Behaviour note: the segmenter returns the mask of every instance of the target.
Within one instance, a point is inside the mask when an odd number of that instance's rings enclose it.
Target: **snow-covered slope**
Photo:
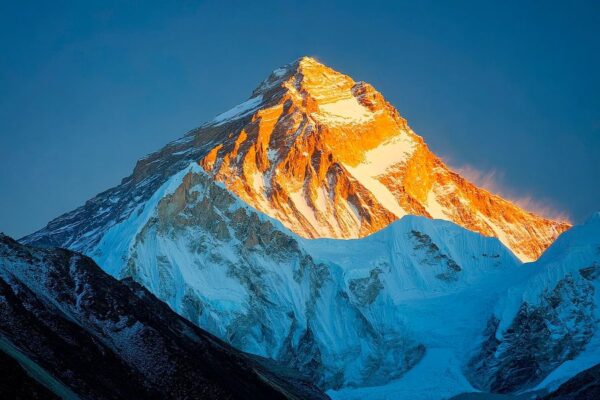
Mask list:
[[[6,382],[4,374],[0,379],[0,387],[10,384],[10,389],[2,392],[0,397],[7,399],[13,394],[21,396],[13,398],[55,398],[46,394],[43,388],[64,399],[125,399],[129,398],[162,399],[200,398],[205,399],[260,399],[269,398],[286,399],[327,398],[307,382],[278,376],[264,366],[183,319],[139,285],[130,280],[120,282],[106,274],[89,258],[63,249],[41,249],[23,246],[0,233],[0,359],[24,370],[19,376],[13,367],[8,376],[19,377],[19,381]],[[38,382],[39,387],[33,386],[32,381]]]
[[[387,385],[365,388],[349,388],[329,392],[334,399],[392,399],[404,397],[414,399],[439,399],[470,392],[520,393],[529,391],[540,394],[553,390],[573,376],[600,363],[600,336],[598,307],[600,303],[600,212],[581,226],[575,227],[561,236],[537,262],[514,267],[503,267],[494,272],[472,277],[478,282],[454,292],[446,290],[432,297],[407,295],[401,290],[397,307],[403,317],[403,323],[427,349],[423,360],[400,379]],[[349,242],[339,254],[326,246],[315,245],[318,254],[346,265],[369,265],[368,257]],[[394,284],[386,279],[382,292],[384,296],[393,291]],[[378,253],[387,257],[381,247],[377,246]],[[472,259],[476,266],[482,259]],[[446,231],[441,237],[449,237]]]
[[[310,375],[323,387],[360,386],[382,384],[400,376],[418,363],[427,351],[419,331],[408,327],[412,322],[403,315],[402,302],[409,299],[432,299],[479,284],[480,278],[493,276],[506,268],[516,269],[520,262],[496,239],[484,237],[448,222],[408,216],[379,232],[361,240],[301,239],[278,222],[254,210],[217,183],[196,164],[192,163],[169,179],[126,219],[110,227],[94,245],[86,244],[84,248],[106,271],[117,277],[131,277],[146,287],[182,315],[242,350],[281,361]]]
[[[567,379],[584,370],[600,363],[600,334],[598,330],[600,298],[600,213],[595,213],[584,225],[575,227],[563,234],[542,256],[537,262],[523,267],[533,271],[530,278],[510,288],[497,305],[495,314],[489,322],[484,348],[470,361],[475,368],[474,377],[479,386],[503,392],[528,387],[534,384],[541,389],[554,389]]]
[[[489,238],[464,230],[449,222],[407,216],[382,231],[362,239],[344,241],[323,239],[303,241],[305,246],[317,261],[341,267],[345,285],[350,297],[364,315],[382,330],[402,325],[406,337],[417,340],[423,347],[423,358],[416,366],[395,382],[380,387],[348,388],[330,392],[333,398],[345,399],[384,398],[439,399],[475,390],[463,373],[463,367],[468,360],[467,356],[484,326],[485,316],[489,315],[496,301],[506,289],[523,278],[525,272],[520,263],[497,239]]]
[[[218,184],[196,164],[192,163],[160,186],[150,198],[126,219],[107,230],[96,245],[86,250],[105,270],[118,277],[133,277],[182,315],[242,350],[281,361],[310,375],[324,388],[381,385],[401,376],[439,352],[456,358],[457,366],[466,345],[479,334],[485,321],[474,317],[486,310],[510,282],[505,278],[518,276],[520,262],[496,239],[465,230],[449,222],[418,217],[405,217],[376,234],[357,240],[301,239],[274,220],[255,211]],[[476,304],[467,300],[474,292],[481,298]],[[457,307],[461,313],[450,313],[447,307]],[[468,320],[472,320],[468,326],[460,327]],[[450,325],[456,329],[444,331]]]
[[[118,277],[131,276],[154,293],[182,315],[242,350],[281,361],[310,375],[325,388],[351,384],[358,385],[386,381],[411,368],[421,356],[422,346],[405,336],[401,326],[390,326],[389,331],[382,331],[363,316],[348,297],[339,267],[316,263],[302,248],[296,237],[278,222],[256,212],[215,182],[197,164],[192,164],[161,186],[148,202],[128,219],[108,230],[96,247],[88,252],[110,273]]]
[[[84,242],[86,251],[113,276],[134,278],[188,319],[244,351],[275,359],[303,372],[337,398],[383,398],[404,394],[413,398],[436,399],[476,390],[512,391],[530,389],[544,379],[566,359],[580,354],[582,346],[592,342],[588,334],[573,340],[560,339],[571,351],[547,364],[543,370],[496,377],[504,361],[520,360],[518,352],[510,351],[497,357],[490,354],[490,334],[513,324],[514,316],[506,310],[518,310],[524,283],[537,281],[563,256],[568,267],[581,245],[569,242],[569,232],[535,264],[523,264],[495,238],[485,237],[446,221],[407,216],[376,233],[358,240],[302,239],[274,220],[254,210],[218,183],[194,162],[165,181],[127,218],[109,227],[96,243]],[[595,325],[586,320],[581,329],[595,332]],[[594,243],[596,237],[593,231],[580,234]],[[587,315],[588,303],[582,302],[581,314]]]

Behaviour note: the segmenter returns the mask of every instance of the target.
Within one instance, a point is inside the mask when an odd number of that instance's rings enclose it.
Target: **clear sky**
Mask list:
[[[43,226],[51,219],[78,206],[97,193],[115,185],[132,170],[136,160],[249,97],[253,88],[275,68],[308,54],[356,79],[372,83],[402,114],[438,155],[476,181],[537,210],[565,215],[579,223],[600,206],[600,1],[530,1],[388,2],[371,0],[364,2],[291,1],[267,2],[139,2],[86,1],[0,2],[0,231],[18,237]]]

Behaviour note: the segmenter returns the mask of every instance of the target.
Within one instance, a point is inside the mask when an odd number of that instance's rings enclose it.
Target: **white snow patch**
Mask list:
[[[256,193],[262,194],[264,190],[264,175],[258,172],[254,172],[252,176],[252,182],[253,188]]]
[[[295,192],[290,193],[290,198],[299,212],[305,217],[312,226],[316,228],[320,225],[318,221],[314,210],[309,206],[307,201],[303,193],[302,189]]]
[[[355,97],[351,97],[349,98],[336,101],[336,102],[319,105],[318,119],[324,122],[336,124],[357,124],[369,122],[374,118],[374,113],[359,103]]]
[[[215,117],[211,122],[212,124],[217,126],[229,121],[241,118],[255,111],[261,104],[263,100],[262,94],[258,96],[250,99]]]
[[[493,230],[495,235],[507,248],[511,249],[511,243],[508,236],[504,230],[491,220],[481,213],[477,212],[478,216]],[[523,262],[528,262],[535,261],[531,257],[523,253],[520,253],[515,251],[515,255]]]
[[[377,147],[366,152],[364,156],[364,161],[355,167],[345,164],[344,165],[348,171],[380,201],[382,205],[398,217],[401,217],[407,214],[405,210],[401,208],[396,198],[385,185],[380,182],[377,177],[384,174],[389,168],[400,163],[406,162],[413,153],[415,146],[414,142],[404,131],[393,138]]]
[[[332,201],[331,200],[328,194],[326,189],[324,187],[320,187],[317,189],[317,193],[316,206],[323,214],[327,215],[328,203]]]
[[[426,209],[433,219],[440,219],[449,220],[444,211],[443,207],[437,200],[437,196],[433,189],[428,193]]]
[[[172,155],[180,155],[188,153],[194,150],[196,150],[192,147],[190,148],[189,148],[185,150],[179,151],[172,153]]]
[[[400,133],[377,147],[366,152],[364,161],[356,168],[363,168],[368,169],[372,176],[383,174],[391,167],[399,163],[406,162],[415,150],[415,142],[406,132],[402,131]]]
[[[281,67],[282,68],[278,68],[272,71],[272,74],[277,77],[281,77],[287,73],[289,71],[285,68]]]

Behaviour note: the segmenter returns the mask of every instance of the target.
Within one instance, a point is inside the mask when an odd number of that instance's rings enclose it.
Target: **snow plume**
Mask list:
[[[494,169],[483,171],[471,165],[463,165],[461,166],[451,166],[451,169],[455,171],[476,185],[482,187],[490,192],[498,194],[524,209],[546,218],[567,223],[571,223],[571,219],[566,211],[559,210],[548,201],[541,201],[534,199],[533,195],[516,193],[514,189],[509,187],[506,183],[504,172]]]

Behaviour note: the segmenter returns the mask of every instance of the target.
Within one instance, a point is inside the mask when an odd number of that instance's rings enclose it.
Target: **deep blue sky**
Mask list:
[[[0,2],[0,230],[17,237],[42,227],[48,220],[79,205],[97,193],[112,186],[130,173],[137,159],[247,98],[254,87],[273,69],[304,55],[311,55],[358,80],[368,81],[385,95],[438,155],[479,181],[521,202],[534,199],[530,206],[565,213],[576,223],[600,207],[600,1],[482,2],[370,2],[283,1],[279,2],[184,2],[174,6],[163,2]]]

